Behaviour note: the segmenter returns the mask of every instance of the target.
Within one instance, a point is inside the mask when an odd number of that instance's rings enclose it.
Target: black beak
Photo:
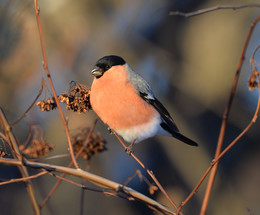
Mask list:
[[[92,72],[92,76],[93,75],[97,78],[101,77],[103,75],[103,71],[100,67],[96,66],[92,69],[91,74]]]

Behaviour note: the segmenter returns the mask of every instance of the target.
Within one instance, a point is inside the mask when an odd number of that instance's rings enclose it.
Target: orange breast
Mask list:
[[[90,101],[93,109],[102,120],[102,121],[115,130],[125,129],[148,122],[154,118],[158,114],[156,110],[142,99],[132,83],[128,81],[128,75],[125,69],[125,67],[120,65],[121,66],[115,66],[111,69],[105,72],[101,78],[97,79],[95,77],[91,88]]]

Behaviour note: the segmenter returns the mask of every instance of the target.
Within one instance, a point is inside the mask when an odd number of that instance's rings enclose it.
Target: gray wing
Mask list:
[[[155,97],[152,89],[148,83],[138,74],[132,70],[130,66],[128,65],[129,69],[128,67],[129,74],[128,78],[130,82],[134,84],[137,90],[142,93],[145,93],[147,98],[150,99],[154,99]]]
[[[153,91],[149,84],[139,75],[136,73],[129,67],[128,72],[129,70],[129,81],[134,84],[135,87],[138,91],[140,95],[145,101],[153,106],[159,113],[164,122],[160,123],[161,127],[167,131],[172,134],[172,136],[178,139],[187,144],[194,146],[198,146],[198,144],[192,140],[185,136],[180,133],[175,123],[167,110],[161,103],[154,95]]]
[[[153,91],[149,84],[138,74],[136,73],[129,67],[128,72],[129,70],[129,81],[134,84],[140,95],[145,101],[153,106],[159,113],[164,121],[161,126],[166,130],[171,133],[175,132],[179,132],[179,130],[176,125],[172,118],[167,110],[154,95]]]

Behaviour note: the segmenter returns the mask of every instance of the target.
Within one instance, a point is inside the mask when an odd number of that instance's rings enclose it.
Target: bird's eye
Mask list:
[[[105,67],[106,70],[110,69],[110,67],[111,66],[107,65]]]

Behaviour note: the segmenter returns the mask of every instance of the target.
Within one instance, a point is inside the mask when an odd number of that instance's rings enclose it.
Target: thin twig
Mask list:
[[[125,186],[137,175],[138,176],[140,181],[144,180],[143,179],[143,176],[140,170],[138,168],[131,176],[127,178],[128,179],[124,182],[123,186]]]
[[[42,51],[44,63],[44,69],[47,75],[48,80],[54,97],[56,103],[64,126],[67,139],[69,147],[70,155],[71,153],[71,158],[76,169],[79,169],[79,167],[75,158],[72,145],[69,131],[66,120],[63,113],[57,96],[52,79],[49,71],[48,66],[47,60],[43,38],[42,30],[40,20],[40,15],[39,17],[40,10],[37,3],[37,0],[34,1],[35,5],[35,9],[38,27],[39,32],[40,40]]]
[[[40,205],[40,208],[43,208],[44,206],[54,193],[57,189],[61,183],[62,181],[60,178],[53,187],[46,197],[42,202]],[[84,148],[89,141],[90,137],[91,136],[93,132],[98,119],[98,117],[94,122],[90,130],[86,139],[81,148],[76,155],[76,159],[78,158],[81,153],[84,149]],[[69,163],[68,168],[72,167],[73,163],[74,162],[70,162],[70,165]],[[66,177],[66,174],[64,174],[60,177]]]
[[[211,170],[226,153],[236,144],[241,137],[245,135],[245,134],[252,126],[255,122],[257,118],[258,112],[259,114],[260,100],[260,83],[258,84],[259,92],[258,102],[257,105],[256,110],[253,117],[251,121],[245,129],[228,145],[219,155],[216,159],[212,160],[212,162],[211,164],[205,172],[204,174],[198,183],[193,190],[189,195],[181,204],[178,209],[177,214],[180,212],[184,205],[188,204],[187,203],[193,196],[197,191],[200,186]],[[258,83],[259,81],[259,76],[258,78]]]
[[[254,57],[255,59],[255,55],[260,48],[260,44],[258,44],[255,49],[253,53],[250,61],[253,62],[255,62]]]
[[[225,132],[227,120],[230,110],[234,96],[240,72],[244,58],[245,53],[246,49],[248,43],[254,27],[259,20],[260,16],[252,23],[252,24],[244,44],[240,59],[238,64],[233,83],[229,100],[227,106],[223,115],[223,118],[220,133],[217,147],[216,151],[215,158],[219,156],[220,150],[221,150]],[[211,166],[210,166],[205,173],[196,186],[190,194],[186,199],[187,200],[183,201],[178,210],[179,211],[181,211],[182,207],[188,202],[195,193],[212,168],[215,164]],[[207,190],[211,190],[215,175],[217,168],[214,168],[214,171],[210,179],[212,184],[211,183],[211,188],[207,188]],[[205,191],[209,193],[211,192],[207,191]]]
[[[231,108],[236,90],[239,78],[240,73],[245,57],[245,53],[250,39],[254,28],[256,24],[260,19],[260,15],[252,24],[244,44],[240,58],[237,67],[233,82],[233,84],[230,95],[226,108],[223,115],[221,128],[220,131],[219,137],[215,154],[215,159],[218,157],[221,151],[224,139],[226,128],[227,122]],[[217,164],[213,167],[211,172],[209,178],[202,206],[200,214],[203,215],[205,214],[207,207],[210,195],[213,185],[215,177],[217,171],[218,163],[215,163]]]
[[[131,156],[136,160],[139,164],[150,176],[156,184],[161,191],[169,201],[176,210],[178,209],[177,205],[176,205],[167,193],[159,182],[156,178],[154,174],[150,170],[146,168],[144,164],[131,152],[130,155]],[[123,141],[122,140],[115,131],[114,134],[117,138],[121,144],[124,148],[125,149],[127,148]]]
[[[82,184],[80,184],[71,180],[65,178],[56,174],[54,174],[50,172],[48,172],[48,174],[57,178],[60,180],[70,183],[78,187],[82,188],[82,192],[86,191],[85,190],[97,192],[102,193],[107,195],[111,195],[111,196],[123,198],[129,200],[133,200],[135,199],[130,196],[132,195],[127,196],[126,194],[125,196],[125,191],[121,188],[115,192],[114,193],[112,189],[108,190],[100,189],[88,187]],[[85,180],[87,180],[86,178]]]
[[[22,115],[14,122],[9,126],[13,127],[23,119],[34,105],[42,93],[44,84],[44,80],[42,77],[42,83],[41,88],[38,94],[32,103],[28,108],[23,114],[24,115]]]
[[[84,189],[81,190],[80,201],[80,215],[83,215],[84,213],[84,207],[85,203],[84,205],[85,199],[85,194]],[[90,170],[90,166],[91,168],[90,162],[87,162],[86,168],[85,168],[88,173]],[[86,186],[87,180],[86,178],[82,183],[83,186]]]
[[[0,138],[6,142],[8,145],[9,143],[7,137],[1,132],[0,133]]]
[[[189,17],[201,15],[207,13],[218,10],[226,9],[230,9],[234,10],[246,8],[251,7],[260,7],[260,4],[254,3],[250,4],[238,5],[221,5],[208,8],[204,9],[202,9],[192,12],[187,13],[183,12],[175,11],[169,13],[169,15],[174,16],[184,16],[185,18],[189,18]]]
[[[37,178],[48,173],[47,171],[43,171],[37,174],[26,177],[14,179],[7,180],[9,181],[0,182],[0,186],[12,183],[24,182],[29,180],[32,179]]]
[[[12,130],[2,109],[1,107],[0,109],[0,120],[1,126],[4,132],[5,132],[5,136],[7,137],[9,145],[11,146],[12,150],[11,149],[14,158],[16,158],[21,161],[22,159],[22,155],[21,155],[19,150],[18,143],[15,136],[13,135]],[[34,190],[32,182],[30,180],[26,180],[28,181],[25,181],[26,188],[31,201],[34,212],[36,215],[40,215],[41,213],[36,199]],[[23,178],[29,177],[29,175],[26,167],[24,166],[18,166],[20,172]]]
[[[0,164],[10,165],[21,166],[25,165],[32,168],[41,169],[45,169],[46,171],[53,172],[58,172],[67,174],[86,179],[98,186],[103,187],[105,187],[113,190],[117,192],[121,190],[125,193],[124,194],[137,200],[139,200],[146,203],[150,207],[155,210],[159,211],[164,214],[169,215],[173,215],[175,214],[164,206],[152,199],[136,191],[129,187],[124,187],[120,184],[102,177],[96,175],[82,170],[80,169],[74,169],[66,167],[60,166],[41,163],[29,161],[22,161],[15,159],[0,158]]]

